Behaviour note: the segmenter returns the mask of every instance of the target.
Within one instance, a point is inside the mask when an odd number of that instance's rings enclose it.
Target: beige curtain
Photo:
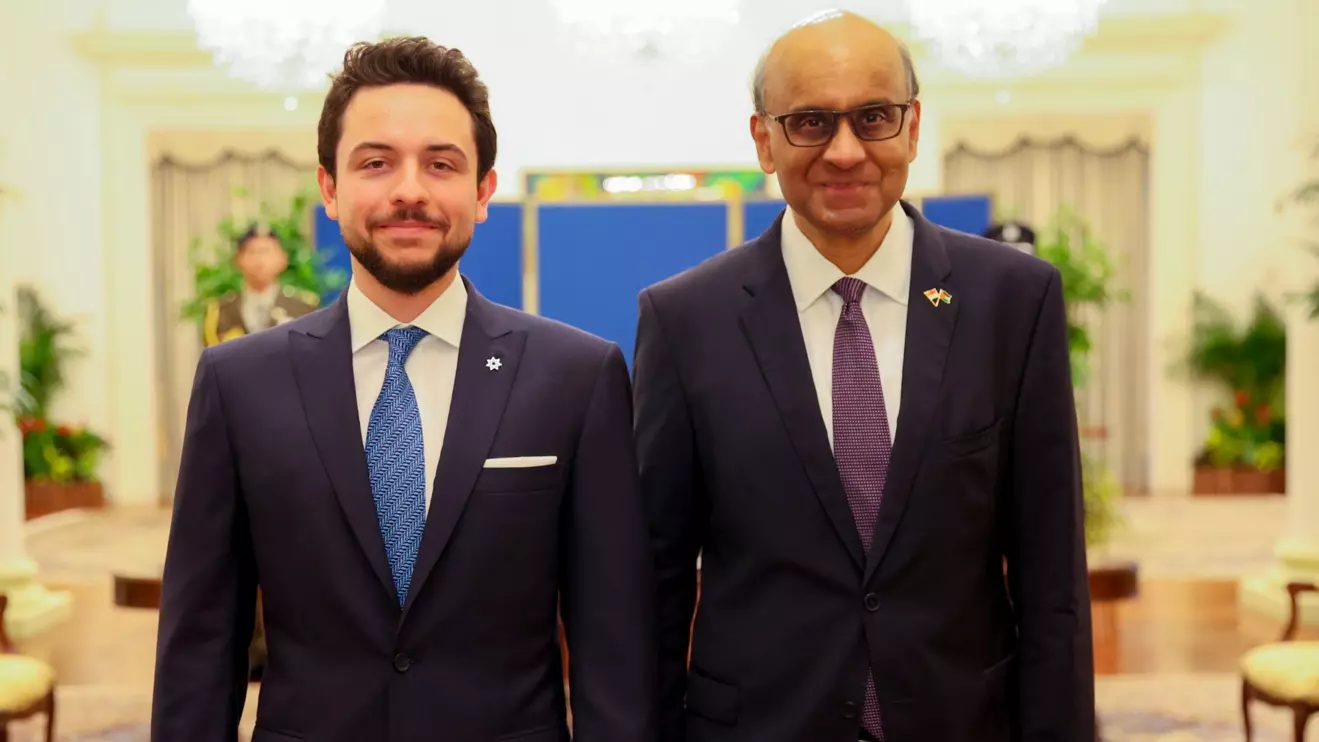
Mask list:
[[[197,238],[205,248],[218,245],[217,226],[229,215],[243,221],[259,219],[262,203],[281,211],[298,191],[316,187],[314,158],[302,163],[274,149],[252,155],[226,149],[201,160],[200,152],[164,149],[158,153],[152,168],[152,241],[157,280],[155,300],[162,314],[157,323],[157,374],[161,439],[161,491],[170,499],[176,483],[186,412],[196,365],[202,347],[200,326],[179,318],[183,303],[194,295],[190,247]]]
[[[1149,430],[1147,368],[1147,277],[1149,221],[1149,151],[1138,135],[1119,143],[1092,144],[1070,135],[1047,140],[1024,138],[997,148],[959,141],[944,157],[944,187],[950,193],[992,193],[997,218],[1017,218],[1043,233],[1060,207],[1070,208],[1086,220],[1116,266],[1116,286],[1130,292],[1130,302],[1113,306],[1100,315],[1088,317],[1095,345],[1089,384],[1079,392],[1077,401],[1087,449],[1101,458],[1128,491],[1146,491],[1148,484]]]

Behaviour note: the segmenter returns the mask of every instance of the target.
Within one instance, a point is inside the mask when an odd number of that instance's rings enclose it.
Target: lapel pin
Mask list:
[[[502,361],[497,357],[492,357],[486,360],[486,368],[491,371],[498,371],[502,365]]]
[[[933,288],[923,292],[925,297],[929,300],[932,305],[937,307],[940,301],[941,295],[941,290]]]
[[[951,300],[951,294],[941,288],[939,291],[939,300],[944,304],[950,304]]]

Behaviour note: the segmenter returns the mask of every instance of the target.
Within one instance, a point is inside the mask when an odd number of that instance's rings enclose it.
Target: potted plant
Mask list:
[[[1223,400],[1212,411],[1212,427],[1195,461],[1193,494],[1268,494],[1285,492],[1285,404],[1286,327],[1278,311],[1261,295],[1257,295],[1250,323],[1240,329],[1223,307],[1204,295],[1197,295],[1191,347],[1186,361],[1193,379],[1212,383]]]
[[[323,256],[315,249],[308,229],[309,209],[312,199],[310,192],[302,191],[293,196],[281,211],[266,204],[261,205],[261,220],[279,240],[288,255],[288,266],[280,277],[280,284],[292,288],[300,294],[313,294],[317,297],[327,297],[347,285],[347,275],[342,271],[325,269]],[[202,324],[208,305],[230,294],[240,291],[243,285],[243,277],[233,259],[237,240],[251,225],[230,215],[222,220],[216,230],[218,244],[205,244],[200,238],[194,239],[189,249],[194,275],[194,296],[182,304],[181,315],[182,319]],[[235,192],[235,197],[246,197],[246,192],[240,189]]]
[[[1062,209],[1036,243],[1036,254],[1059,269],[1067,312],[1068,336],[1074,389],[1084,388],[1090,380],[1090,356],[1094,348],[1087,319],[1092,313],[1129,298],[1129,293],[1112,287],[1115,270],[1106,250],[1094,237],[1085,221],[1069,209]],[[1135,596],[1138,582],[1138,565],[1130,559],[1114,558],[1108,550],[1113,534],[1124,523],[1119,506],[1124,491],[1101,459],[1082,449],[1081,464],[1085,544],[1087,551],[1088,582],[1092,605],[1092,623],[1113,632],[1115,623],[1114,603]],[[1102,437],[1102,433],[1087,433],[1082,425],[1082,439]]]
[[[1074,388],[1080,389],[1088,384],[1090,376],[1090,356],[1094,348],[1087,316],[1090,312],[1103,310],[1114,303],[1128,301],[1130,292],[1112,286],[1116,270],[1106,250],[1094,237],[1087,222],[1072,210],[1065,208],[1059,211],[1046,231],[1042,232],[1036,246],[1036,255],[1056,266],[1060,273],[1067,314],[1069,348]],[[1121,488],[1099,458],[1087,454],[1082,457],[1083,490],[1085,501],[1087,546],[1098,550],[1106,546],[1113,531],[1122,522],[1116,506],[1121,497]]]
[[[104,491],[98,475],[100,458],[107,446],[106,440],[90,430],[50,420],[50,407],[55,396],[64,388],[66,363],[79,352],[67,342],[74,329],[72,323],[55,318],[31,287],[21,287],[17,292],[21,331],[20,346],[20,384],[13,402],[23,443],[26,513],[28,519],[71,508],[104,506]]]

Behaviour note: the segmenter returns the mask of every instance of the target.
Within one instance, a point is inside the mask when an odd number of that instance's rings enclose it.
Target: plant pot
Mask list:
[[[1229,467],[1197,466],[1194,472],[1193,494],[1198,496],[1227,495],[1261,495],[1284,494],[1286,487],[1285,469],[1264,471],[1251,467]]]
[[[41,516],[77,508],[105,508],[104,490],[100,481],[55,482],[30,480],[25,483],[26,520],[30,520]]]

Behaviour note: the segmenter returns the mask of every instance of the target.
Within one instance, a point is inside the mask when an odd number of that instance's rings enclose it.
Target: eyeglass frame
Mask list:
[[[803,148],[815,148],[829,145],[837,135],[840,128],[836,123],[841,119],[846,119],[853,134],[860,141],[875,142],[886,141],[898,137],[902,132],[905,125],[908,112],[912,109],[916,99],[912,98],[903,103],[875,103],[867,104],[845,111],[822,109],[807,109],[774,115],[762,111],[762,115],[779,124],[787,141],[791,146]],[[836,117],[833,130],[828,138],[819,144],[799,145],[793,142],[788,134],[784,120],[788,117],[803,114],[829,114]],[[867,139],[861,136],[852,117],[861,111],[886,106],[897,106],[901,112],[898,127],[892,135],[876,139]]]

